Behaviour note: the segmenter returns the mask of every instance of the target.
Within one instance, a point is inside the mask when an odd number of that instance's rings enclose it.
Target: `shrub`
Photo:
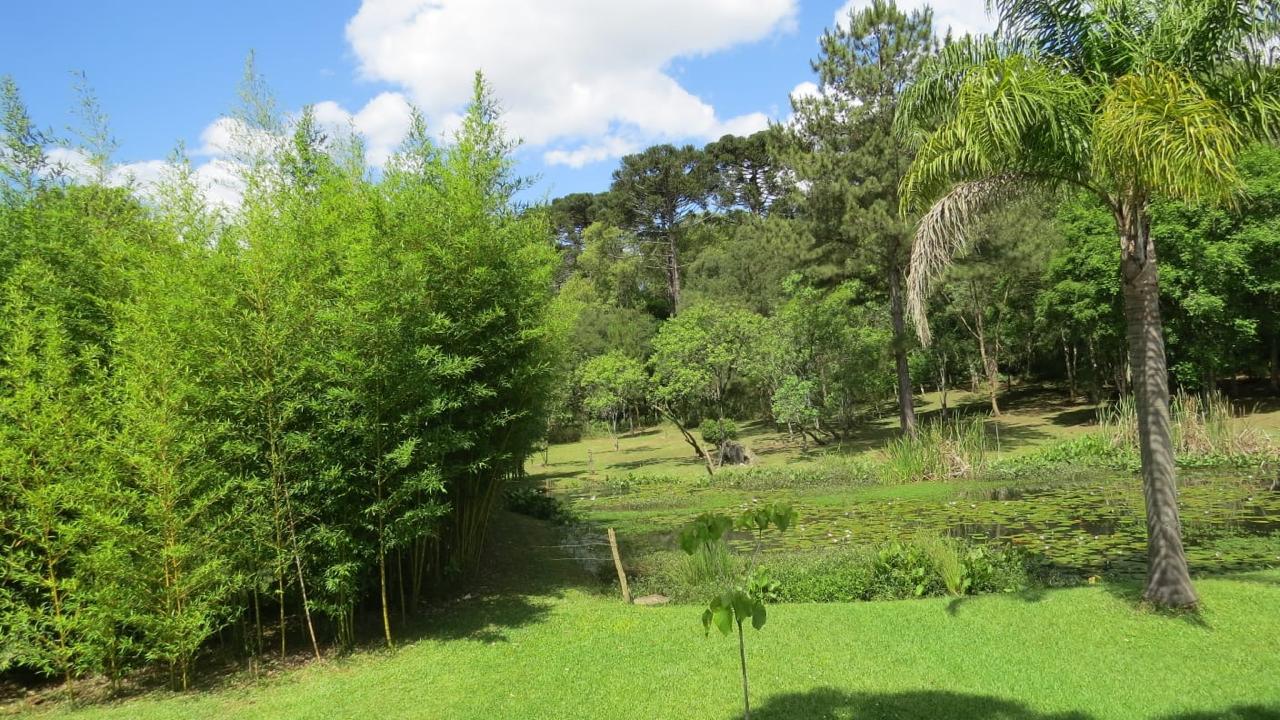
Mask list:
[[[574,523],[577,519],[575,515],[564,503],[541,488],[527,487],[508,488],[504,495],[505,506],[509,511],[560,525],[568,525]]]
[[[708,419],[702,422],[699,428],[702,439],[706,442],[718,446],[729,440],[736,440],[739,436],[739,426],[731,419],[713,420]]]
[[[950,538],[922,536],[905,541],[897,541],[875,546],[858,546],[810,551],[766,553],[760,565],[761,576],[769,579],[771,598],[781,602],[849,602],[983,594],[1016,591],[1030,586],[1030,564],[1024,553],[1013,547],[993,547]],[[690,572],[687,560],[676,553],[651,554],[637,568],[637,586],[648,592],[665,594],[677,602],[697,602],[718,586],[711,573]]]

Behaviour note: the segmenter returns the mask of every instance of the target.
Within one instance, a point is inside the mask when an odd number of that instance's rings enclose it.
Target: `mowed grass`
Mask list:
[[[556,444],[529,460],[526,467],[530,475],[546,483],[561,484],[565,482],[625,477],[629,474],[705,475],[705,466],[673,425],[666,423],[619,434],[616,448],[613,436],[590,437],[574,443]],[[1033,388],[1006,394],[1001,417],[986,420],[992,452],[1005,456],[1024,454],[1052,442],[1076,437],[1095,428],[1096,407],[1086,403],[1072,402],[1053,391]],[[741,440],[755,453],[757,463],[764,466],[788,465],[799,466],[819,462],[830,456],[879,458],[885,444],[898,435],[898,417],[889,409],[883,417],[866,422],[843,441],[805,448],[798,436],[792,437],[761,422],[744,422]],[[990,407],[985,397],[964,391],[951,391],[948,406],[968,412],[988,412]],[[919,398],[917,412],[922,422],[929,422],[939,414],[940,394],[928,392]]]
[[[1127,587],[1089,587],[1030,595],[850,604],[772,606],[768,626],[747,636],[756,720],[843,718],[1059,719],[1218,718],[1280,718],[1280,612],[1280,572],[1199,582],[1205,606],[1200,616],[1169,616],[1137,608]],[[719,635],[703,638],[695,606],[641,608],[577,588],[554,594],[463,602],[440,620],[429,636],[399,649],[316,663],[261,684],[179,696],[165,694],[112,705],[38,713],[38,717],[154,720],[188,718],[401,718],[689,719],[741,717],[735,643]]]

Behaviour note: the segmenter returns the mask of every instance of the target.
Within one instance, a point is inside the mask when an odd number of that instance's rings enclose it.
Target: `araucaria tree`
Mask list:
[[[917,227],[909,281],[910,307],[923,340],[929,338],[924,312],[929,283],[965,248],[971,223],[984,209],[1033,188],[1073,186],[1094,195],[1111,211],[1117,232],[1129,358],[1136,401],[1148,538],[1148,575],[1143,597],[1162,606],[1186,607],[1197,603],[1180,537],[1166,361],[1158,290],[1157,239],[1151,235],[1150,203],[1157,198],[1191,201],[1227,201],[1242,188],[1238,158],[1249,143],[1280,132],[1280,73],[1272,60],[1280,12],[1274,2],[1256,0],[994,0],[1001,21],[996,36],[964,39],[949,45],[929,63],[904,97],[898,120],[899,133],[918,149],[902,187],[902,208],[907,214],[930,206]]]
[[[674,315],[681,309],[683,262],[681,249],[686,220],[699,209],[706,206],[713,189],[713,180],[707,165],[692,146],[678,148],[670,145],[659,145],[623,159],[621,167],[614,173],[611,196],[615,211],[626,226],[632,229],[655,269],[660,268],[665,278],[669,314]]]

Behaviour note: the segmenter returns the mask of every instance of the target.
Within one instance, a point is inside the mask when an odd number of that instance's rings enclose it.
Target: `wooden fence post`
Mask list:
[[[608,530],[608,537],[616,570],[625,602],[630,604],[632,601],[624,569],[621,560],[615,532],[611,526]]]

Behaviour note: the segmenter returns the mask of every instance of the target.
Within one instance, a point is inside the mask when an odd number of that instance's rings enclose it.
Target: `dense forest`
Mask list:
[[[369,171],[358,137],[322,127],[310,112],[280,114],[250,67],[236,121],[243,203],[230,211],[208,203],[180,152],[168,178],[153,189],[108,182],[112,148],[100,109],[87,95],[79,153],[92,161],[90,178],[64,172],[46,150],[62,141],[38,129],[11,81],[4,84],[0,242],[0,670],[50,678],[121,677],[151,667],[186,688],[198,658],[213,650],[237,657],[351,647],[371,627],[387,646],[439,595],[462,587],[480,557],[489,518],[527,459],[547,444],[659,422],[672,423],[712,474],[721,463],[707,439],[731,437],[738,422],[763,419],[816,446],[839,441],[861,425],[889,414],[908,435],[918,427],[913,400],[926,390],[943,396],[956,387],[982,393],[997,417],[1002,389],[1036,383],[1097,402],[1128,394],[1132,386],[1115,218],[1099,198],[1084,191],[1045,187],[984,215],[958,259],[936,278],[927,299],[931,341],[924,345],[912,325],[907,282],[917,221],[900,196],[919,145],[905,140],[895,112],[924,64],[954,44],[936,37],[931,15],[879,3],[821,37],[815,94],[794,97],[792,117],[750,137],[726,136],[702,147],[661,144],[621,159],[608,189],[529,204],[492,96],[480,77],[460,131],[440,142],[419,117],[385,171]],[[1171,381],[1186,392],[1280,391],[1280,148],[1257,142],[1239,156],[1244,192],[1233,203],[1152,198],[1150,232],[1161,245],[1160,296]]]

